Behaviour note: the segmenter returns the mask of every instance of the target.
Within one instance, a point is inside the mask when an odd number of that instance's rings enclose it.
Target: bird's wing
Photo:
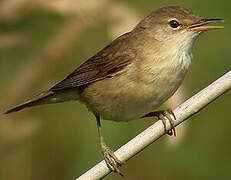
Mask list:
[[[113,73],[121,71],[122,69],[128,65],[135,59],[136,55],[136,51],[133,49],[127,46],[127,38],[129,35],[128,33],[126,34],[121,36],[115,40],[110,44],[96,54],[81,65],[73,72],[69,75],[63,80],[51,88],[52,91],[57,91],[81,86],[113,76]]]

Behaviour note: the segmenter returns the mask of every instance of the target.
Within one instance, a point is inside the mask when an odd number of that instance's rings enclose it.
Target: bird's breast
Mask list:
[[[118,121],[127,121],[139,118],[156,109],[163,103],[171,96],[172,96],[182,82],[184,78],[188,68],[182,68],[180,65],[172,64],[167,61],[157,64],[148,64],[148,61],[145,66],[138,66],[134,63],[125,68],[124,72],[117,75],[111,78],[106,79],[93,83],[86,87],[81,96],[82,101],[87,105],[90,110],[100,115],[104,119]]]

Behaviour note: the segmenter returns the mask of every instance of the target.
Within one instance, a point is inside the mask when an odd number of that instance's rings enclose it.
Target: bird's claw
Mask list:
[[[119,169],[118,167],[123,164],[122,161],[121,161],[117,158],[112,150],[104,144],[102,144],[102,151],[106,164],[110,170],[120,174],[122,177],[123,175]]]
[[[176,120],[175,114],[174,114],[172,110],[169,109],[165,111],[159,111],[154,113],[156,113],[155,116],[157,116],[159,120],[161,120],[164,126],[165,131],[169,136],[170,134],[170,136],[174,134],[175,137],[176,135],[176,131],[174,125],[174,120]],[[166,120],[168,120],[170,124],[171,128],[171,130],[167,131],[166,128]]]

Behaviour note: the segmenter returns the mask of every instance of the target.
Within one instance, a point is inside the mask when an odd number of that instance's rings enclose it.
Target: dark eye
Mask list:
[[[169,24],[172,28],[176,28],[180,25],[178,21],[174,20],[171,20],[169,23]]]

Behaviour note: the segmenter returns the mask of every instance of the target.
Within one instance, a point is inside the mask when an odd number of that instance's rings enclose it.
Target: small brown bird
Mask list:
[[[206,19],[196,16],[186,9],[179,7],[171,6],[159,9],[153,12],[145,18],[131,31],[119,37],[85,62],[76,69],[62,81],[57,84],[47,91],[34,98],[7,111],[6,113],[15,112],[27,107],[53,103],[57,103],[72,100],[78,100],[86,104],[89,110],[93,112],[96,118],[101,148],[108,167],[112,170],[120,173],[118,166],[122,163],[107,146],[104,141],[101,129],[100,118],[117,121],[128,121],[139,118],[158,115],[158,113],[152,112],[174,94],[182,82],[187,72],[192,60],[192,47],[198,35],[205,31],[223,28],[220,26],[206,26],[208,23],[213,22],[221,21],[221,19]]]

